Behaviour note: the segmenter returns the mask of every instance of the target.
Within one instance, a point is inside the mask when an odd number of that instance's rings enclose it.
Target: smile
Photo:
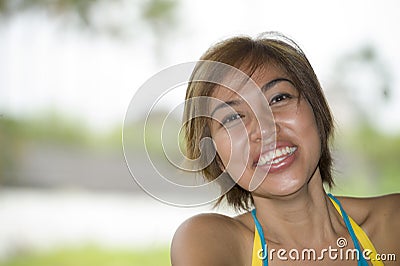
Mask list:
[[[260,166],[268,164],[277,164],[281,162],[294,153],[297,149],[297,147],[292,147],[287,146],[276,149],[275,151],[270,151],[260,157],[257,163],[257,166]]]

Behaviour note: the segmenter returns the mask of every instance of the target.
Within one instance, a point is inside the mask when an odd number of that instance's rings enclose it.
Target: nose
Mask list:
[[[263,117],[263,118],[256,119],[252,119],[252,121],[250,125],[250,128],[248,128],[250,141],[255,142],[260,142],[263,140],[268,140],[274,136],[275,135],[276,127],[274,120],[271,118],[267,118]]]

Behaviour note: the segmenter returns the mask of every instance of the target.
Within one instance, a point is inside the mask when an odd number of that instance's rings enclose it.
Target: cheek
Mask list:
[[[296,129],[298,127],[299,137],[303,139],[303,148],[307,153],[310,160],[317,163],[319,160],[321,153],[321,141],[319,132],[314,113],[311,107],[308,103],[309,102],[305,102],[300,106],[298,114],[298,118],[296,122]]]
[[[305,136],[308,136],[309,141],[309,145],[312,145],[318,148],[321,146],[320,141],[320,137],[318,128],[315,117],[310,105],[308,103],[303,109],[303,114],[302,118],[300,122],[302,126],[302,132],[303,130]]]
[[[280,112],[274,113],[277,122],[279,121],[283,125],[287,125],[297,134],[301,137],[306,139],[310,139],[317,135],[319,139],[318,129],[313,111],[310,105],[303,99],[298,106],[292,109],[284,112]]]
[[[213,137],[213,138],[215,145],[216,150],[224,165],[225,168],[231,157],[232,146],[231,143],[229,136],[225,134],[218,134],[214,136]]]
[[[214,135],[213,137],[217,152],[221,159],[225,169],[233,178],[237,181],[242,176],[244,172],[247,167],[249,160],[249,141],[247,133],[239,132],[234,130],[228,131],[224,130],[224,131]]]
[[[318,160],[320,155],[321,141],[317,125],[313,111],[311,107],[307,101],[303,100],[296,106],[292,109],[274,113],[276,123],[277,127],[278,136],[284,137],[288,137],[293,140],[295,144],[299,145],[302,149],[307,154],[307,158],[314,159],[309,157],[316,157]]]

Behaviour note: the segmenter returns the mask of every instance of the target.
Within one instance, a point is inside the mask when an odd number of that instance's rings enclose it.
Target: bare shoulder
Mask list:
[[[240,243],[240,224],[233,218],[223,215],[222,214],[201,214],[190,218],[180,225],[173,238],[171,246],[171,261],[173,266],[188,265],[233,265],[238,264],[238,260],[242,257],[240,254],[241,250]],[[238,256],[231,256],[235,254]]]
[[[338,197],[346,211],[352,216],[354,220],[360,224],[367,222],[371,218],[378,217],[380,221],[392,220],[393,219],[395,220],[400,218],[400,193],[395,193],[386,195],[374,197],[361,198],[349,197]]]
[[[398,244],[398,239],[400,239],[400,228],[397,223],[400,219],[400,193],[396,193],[377,197],[363,198],[339,197],[340,202],[341,201],[344,208],[348,213],[365,231],[379,252],[394,253],[400,254],[400,247]]]

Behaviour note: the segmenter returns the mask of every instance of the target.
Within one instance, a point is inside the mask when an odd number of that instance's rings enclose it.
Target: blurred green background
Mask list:
[[[181,0],[78,0],[0,0],[0,266],[11,265],[97,265],[169,265],[169,245],[174,231],[183,220],[196,213],[206,211],[232,212],[226,209],[212,210],[211,206],[184,209],[163,204],[143,192],[130,176],[123,156],[121,138],[124,114],[136,89],[148,78],[167,66],[198,59],[208,46],[222,38],[236,34],[255,34],[269,30],[278,30],[294,38],[305,51],[319,76],[336,119],[336,135],[332,144],[335,162],[335,186],[332,192],[339,195],[370,196],[400,191],[400,109],[397,104],[400,99],[400,36],[398,32],[400,4],[396,2],[353,1],[343,12],[342,3],[322,4],[317,1],[269,3],[265,1],[244,2],[208,1],[198,3]],[[157,119],[147,139],[152,152],[162,154],[159,136],[160,124]],[[182,90],[179,98],[163,107],[157,115],[161,120],[173,105],[182,102],[184,95]],[[131,125],[133,134],[141,135],[142,109],[138,106],[138,124]],[[133,147],[143,145],[140,137],[131,139]],[[336,16],[339,12],[342,16],[339,22]],[[138,164],[143,155],[138,153]]]

